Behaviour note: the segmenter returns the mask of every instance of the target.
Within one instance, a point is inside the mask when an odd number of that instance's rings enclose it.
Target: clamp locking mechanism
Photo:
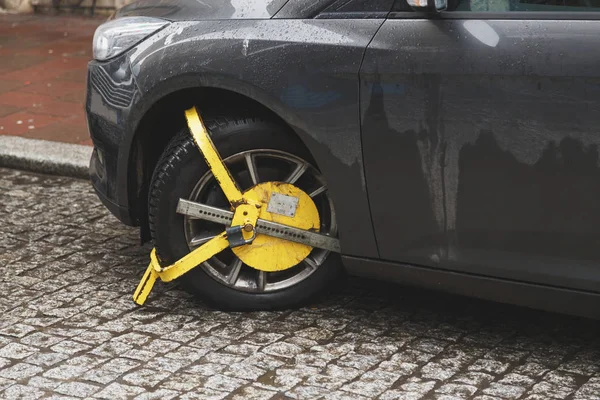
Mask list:
[[[226,230],[227,239],[231,248],[239,247],[245,245],[252,243],[256,237],[256,231],[253,225],[249,224],[227,227]],[[252,236],[248,239],[244,239],[243,232],[251,232]]]

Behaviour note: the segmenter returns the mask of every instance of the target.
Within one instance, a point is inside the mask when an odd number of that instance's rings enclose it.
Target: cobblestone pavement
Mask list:
[[[598,322],[440,294],[352,279],[312,307],[284,312],[228,313],[211,310],[173,286],[159,285],[145,308],[136,308],[130,297],[147,263],[148,246],[139,247],[137,230],[123,227],[100,206],[88,182],[0,169],[0,260],[2,279],[0,285],[0,399],[34,398],[171,399],[288,399],[320,398],[327,399],[555,399],[600,400],[600,327]]]

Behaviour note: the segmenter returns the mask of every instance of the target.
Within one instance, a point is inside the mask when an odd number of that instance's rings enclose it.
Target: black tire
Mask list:
[[[194,144],[187,126],[173,138],[163,153],[153,174],[149,194],[149,225],[153,242],[162,265],[169,265],[190,252],[184,230],[184,217],[175,212],[179,197],[188,199],[199,179],[208,171],[208,167]],[[219,309],[240,311],[285,309],[299,306],[314,298],[343,273],[338,254],[329,254],[326,260],[310,275],[295,285],[281,290],[261,293],[250,293],[234,289],[219,282],[198,266],[179,279],[183,287],[212,306]],[[253,149],[265,149],[285,151],[312,163],[312,157],[298,138],[291,134],[287,128],[268,120],[254,117],[202,117],[222,158]]]

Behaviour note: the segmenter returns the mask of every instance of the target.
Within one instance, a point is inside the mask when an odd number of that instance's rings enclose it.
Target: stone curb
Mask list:
[[[55,175],[60,175],[86,179],[89,177],[88,171],[89,163],[93,148],[90,146],[62,143],[43,140],[31,139],[13,136],[0,136],[0,167],[5,167]]]

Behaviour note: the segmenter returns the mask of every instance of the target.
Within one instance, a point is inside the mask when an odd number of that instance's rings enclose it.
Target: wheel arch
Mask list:
[[[215,112],[227,109],[243,110],[273,120],[288,128],[289,134],[298,137],[313,157],[318,167],[318,162],[305,137],[293,124],[294,115],[274,105],[275,101],[257,96],[257,92],[245,90],[242,84],[236,88],[202,85],[183,86],[169,84],[167,89],[145,101],[143,110],[133,114],[131,120],[136,121],[127,154],[126,178],[127,196],[130,209],[136,210],[143,241],[149,239],[146,199],[151,178],[159,158],[168,143],[186,123],[183,111],[195,105],[201,111]]]

